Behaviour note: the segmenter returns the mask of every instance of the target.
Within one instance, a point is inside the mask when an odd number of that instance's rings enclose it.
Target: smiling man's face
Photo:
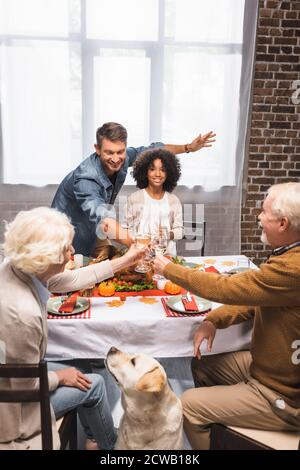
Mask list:
[[[105,138],[103,138],[102,142],[101,147],[97,144],[95,145],[95,149],[101,161],[103,167],[108,177],[111,177],[121,169],[125,161],[126,155],[126,143],[121,141],[113,142]]]

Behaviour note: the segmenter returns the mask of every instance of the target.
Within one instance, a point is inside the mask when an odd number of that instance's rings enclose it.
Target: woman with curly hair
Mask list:
[[[133,176],[139,190],[130,195],[127,202],[126,215],[126,227],[132,232],[136,231],[149,233],[153,236],[158,236],[162,230],[167,232],[169,241],[167,249],[168,253],[174,256],[176,255],[176,247],[175,240],[182,238],[183,227],[182,214],[182,207],[178,198],[171,193],[176,186],[181,174],[180,162],[174,154],[162,148],[156,148],[144,152],[137,158],[133,170]]]

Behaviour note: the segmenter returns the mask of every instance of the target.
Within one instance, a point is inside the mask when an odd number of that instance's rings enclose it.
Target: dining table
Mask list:
[[[138,293],[127,297],[124,302],[111,302],[119,297],[90,297],[90,309],[81,314],[62,317],[48,316],[48,344],[46,359],[50,361],[61,361],[75,359],[105,358],[110,347],[114,346],[130,354],[144,353],[157,358],[180,358],[193,356],[193,337],[196,330],[204,319],[206,315],[188,315],[168,316],[161,299],[171,297],[162,291],[149,291],[146,295]],[[248,321],[217,331],[211,353],[206,352],[206,342],[204,341],[201,347],[202,354],[216,354],[249,349],[251,340],[252,322]],[[224,256],[210,256],[185,258],[187,266],[197,265],[197,269],[214,270],[225,274],[232,270],[258,269],[247,257],[240,255],[228,255]],[[211,309],[215,309],[220,305],[212,301]]]

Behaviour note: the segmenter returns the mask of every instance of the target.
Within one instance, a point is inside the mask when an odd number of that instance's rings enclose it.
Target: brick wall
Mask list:
[[[254,260],[258,264],[264,260],[269,253],[259,239],[262,231],[258,229],[257,218],[263,200],[270,185],[289,181],[299,181],[300,173],[300,105],[293,104],[292,96],[295,91],[293,87],[293,82],[300,79],[300,1],[293,0],[283,1],[260,0],[254,84],[250,145],[249,151],[247,200],[242,210],[242,252]]]

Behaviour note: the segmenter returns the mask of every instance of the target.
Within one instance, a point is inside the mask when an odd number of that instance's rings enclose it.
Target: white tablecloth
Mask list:
[[[91,319],[52,319],[48,321],[48,339],[47,360],[56,360],[82,358],[104,358],[112,345],[130,353],[137,353],[142,352],[154,357],[187,357],[193,355],[193,335],[203,317],[198,316],[190,317],[166,317],[159,297],[155,298],[159,301],[154,304],[145,304],[139,301],[139,297],[128,297],[123,306],[116,308],[109,308],[105,303],[113,298],[91,298]],[[218,330],[214,342],[212,354],[249,349],[252,324],[249,321],[238,325],[234,325],[224,330]],[[217,262],[213,264],[220,272],[232,268],[222,265],[223,261],[233,260],[238,261],[240,265],[246,262],[247,258],[242,256],[226,256],[222,257],[213,257]],[[201,262],[209,257],[202,258],[191,258],[187,261]],[[202,344],[202,352],[205,353],[206,344]],[[218,304],[214,303],[212,308],[216,308]]]

